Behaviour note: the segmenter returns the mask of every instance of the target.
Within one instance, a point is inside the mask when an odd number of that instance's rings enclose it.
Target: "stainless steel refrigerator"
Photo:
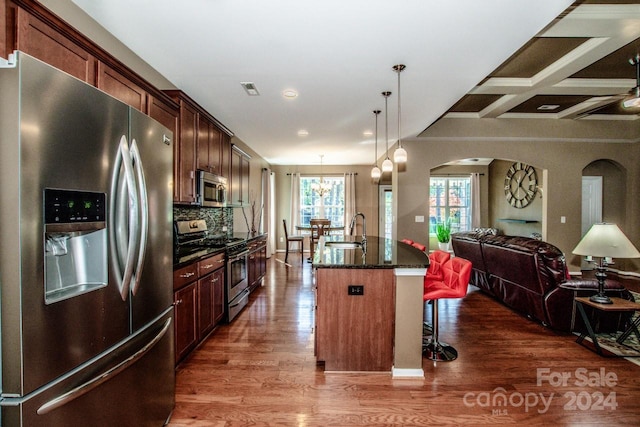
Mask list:
[[[168,420],[174,405],[175,374],[174,369],[172,274],[172,133],[148,117],[95,88],[18,51],[0,65],[0,281],[1,387],[0,406],[2,426],[161,426]]]

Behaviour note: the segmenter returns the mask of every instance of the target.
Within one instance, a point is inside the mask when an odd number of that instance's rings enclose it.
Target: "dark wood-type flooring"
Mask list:
[[[576,343],[574,336],[555,332],[519,315],[472,287],[463,300],[444,300],[440,302],[440,337],[458,349],[460,357],[456,361],[432,363],[424,359],[425,379],[394,379],[388,374],[325,374],[313,356],[313,279],[310,263],[300,264],[298,254],[290,254],[291,268],[274,258],[284,258],[279,254],[270,259],[264,286],[255,292],[248,306],[232,324],[220,326],[177,370],[176,406],[169,426],[330,426],[514,425],[518,424],[627,426],[640,424],[640,366],[622,358],[604,358]],[[638,280],[631,280],[630,288],[639,289]]]

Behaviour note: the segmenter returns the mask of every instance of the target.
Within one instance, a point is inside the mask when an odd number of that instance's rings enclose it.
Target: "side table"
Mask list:
[[[631,316],[636,311],[640,311],[640,304],[620,298],[615,297],[611,297],[612,304],[604,304],[593,302],[587,297],[577,297],[575,299],[578,310],[580,312],[588,333],[594,345],[596,353],[603,356],[602,349],[599,344],[593,328],[591,319],[587,315],[583,306],[589,306],[595,309],[595,313],[600,312],[620,312],[626,314],[628,318],[627,321],[630,324],[620,337],[616,341],[622,345],[624,341],[633,331],[640,340],[640,334],[638,330],[640,323],[640,316],[631,323]],[[575,342],[582,343],[587,334],[583,332]]]

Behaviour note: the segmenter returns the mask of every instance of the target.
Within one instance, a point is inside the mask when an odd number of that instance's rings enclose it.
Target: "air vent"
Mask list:
[[[253,82],[242,82],[240,83],[249,96],[259,96],[260,94],[255,85]]]

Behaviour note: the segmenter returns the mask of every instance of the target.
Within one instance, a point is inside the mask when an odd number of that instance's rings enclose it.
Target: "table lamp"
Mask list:
[[[640,258],[640,253],[624,234],[616,224],[610,223],[596,223],[588,231],[573,251],[573,254],[587,256],[587,261],[595,264],[596,268],[595,276],[598,282],[598,294],[591,296],[590,300],[597,303],[608,304],[612,302],[609,297],[605,295],[604,290],[607,266],[613,263],[611,258]],[[593,258],[599,258],[599,261],[594,260]]]

